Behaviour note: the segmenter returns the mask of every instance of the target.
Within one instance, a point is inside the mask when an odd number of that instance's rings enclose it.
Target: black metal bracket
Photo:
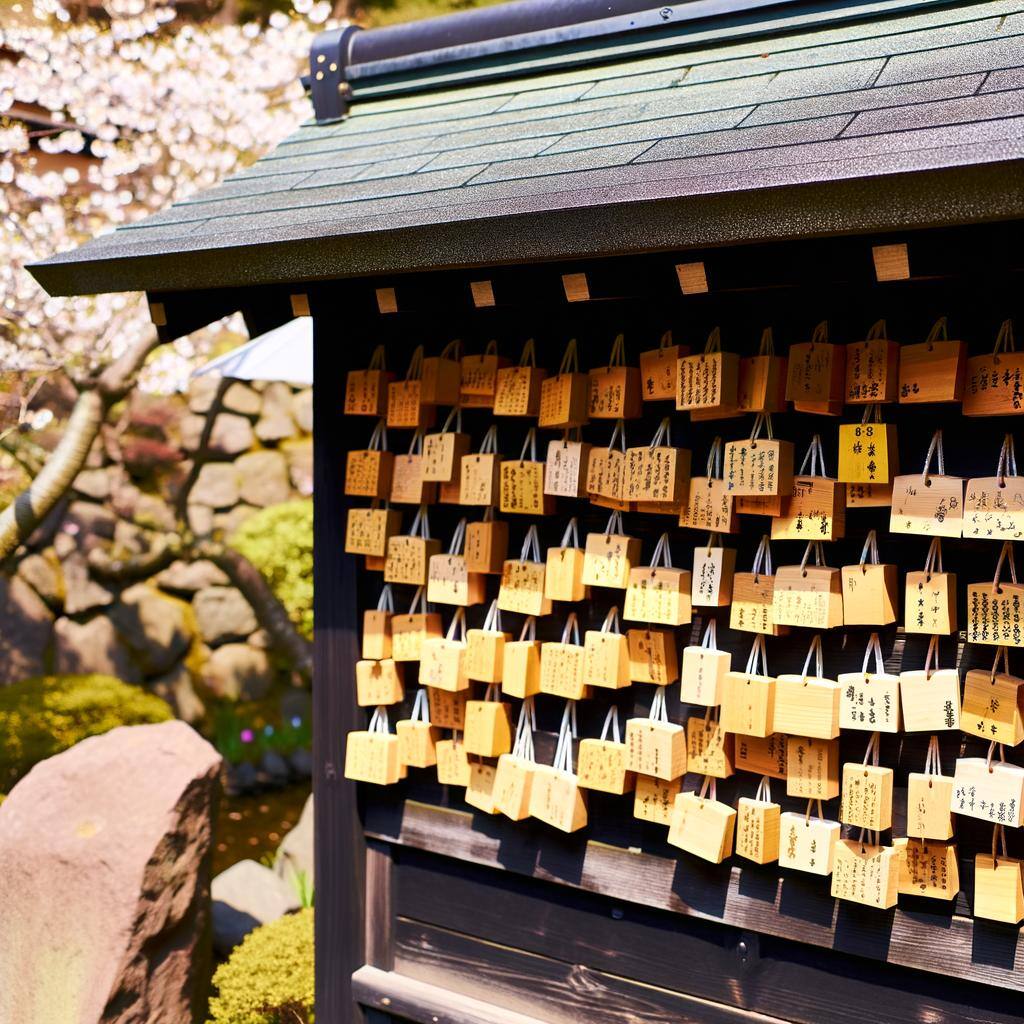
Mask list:
[[[311,47],[308,86],[313,104],[315,118],[318,124],[325,124],[340,120],[347,114],[350,89],[345,77],[345,72],[349,59],[352,38],[362,30],[358,25],[348,25],[343,28],[330,30],[316,34]]]

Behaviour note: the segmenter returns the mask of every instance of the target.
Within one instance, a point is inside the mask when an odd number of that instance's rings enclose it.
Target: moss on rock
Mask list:
[[[313,502],[308,499],[299,499],[272,506],[253,515],[243,523],[230,539],[230,544],[260,570],[300,631],[311,640],[313,632]]]
[[[162,722],[173,718],[173,712],[166,702],[140,688],[106,675],[63,675],[28,679],[0,689],[0,789],[8,790],[37,763],[70,747],[86,737],[104,733],[118,726]]]
[[[251,932],[216,972],[212,981],[217,992],[210,1002],[210,1024],[311,1024],[314,1020],[314,953],[313,912],[310,908],[274,921]]]

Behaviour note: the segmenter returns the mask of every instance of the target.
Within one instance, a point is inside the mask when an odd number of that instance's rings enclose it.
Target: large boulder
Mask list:
[[[138,1022],[192,1022],[204,1019],[210,965],[209,920],[210,856],[220,761],[214,748],[183,722],[118,728],[87,740],[35,767],[0,807],[0,1020],[14,1022],[64,1022],[78,1024],[134,1024]]]
[[[206,710],[204,703],[195,691],[192,676],[184,663],[180,663],[167,673],[149,681],[147,685],[150,690],[169,704],[177,717],[191,724],[198,724],[203,720]]]
[[[80,615],[112,603],[115,595],[106,587],[91,578],[86,557],[76,550],[68,555],[62,563],[65,591],[64,611],[69,615]]]
[[[312,793],[306,801],[301,816],[295,826],[285,837],[279,846],[274,865],[274,872],[294,887],[304,879],[311,888],[314,881],[314,800]]]
[[[128,649],[122,644],[112,621],[101,613],[83,624],[68,618],[58,619],[54,626],[55,651],[54,656],[54,668],[58,675],[76,675],[99,674],[113,676],[127,682],[135,683],[140,681],[141,674]]]
[[[102,502],[107,500],[111,494],[111,484],[110,477],[106,469],[95,468],[82,470],[75,479],[73,486],[74,491],[92,500]]]
[[[193,609],[201,636],[209,645],[216,645],[232,640],[241,640],[257,629],[258,623],[249,603],[240,591],[231,586],[213,586],[200,591],[193,599]]]
[[[304,433],[313,433],[313,388],[307,388],[294,394],[292,401],[292,413],[298,425]]]
[[[291,483],[294,489],[301,495],[307,497],[313,493],[313,445],[311,437],[287,442],[282,445],[282,449],[287,458]]]
[[[227,457],[234,457],[252,448],[255,440],[252,425],[246,417],[231,413],[224,412],[217,417],[211,434],[209,446],[212,455]],[[205,419],[200,416],[185,416],[180,424],[182,443],[186,450],[193,452],[198,448],[205,424]]]
[[[193,634],[186,614],[187,606],[177,600],[168,597],[144,583],[139,583],[122,592],[120,603],[112,609],[111,614],[123,639],[131,649],[147,675],[157,675],[168,671],[185,653],[190,645]]]
[[[59,608],[63,603],[65,591],[64,580],[59,560],[51,549],[40,553],[32,553],[23,558],[18,565],[17,574],[30,585],[50,608]]]
[[[10,577],[0,574],[0,662],[0,686],[45,673],[45,654],[50,644],[53,630],[52,617],[41,597],[20,577]]]
[[[252,388],[240,381],[235,381],[227,389],[224,395],[223,402],[224,408],[229,411],[248,416],[256,416],[260,413],[262,402],[261,396]]]
[[[235,864],[214,878],[211,889],[214,942],[215,949],[226,955],[244,939],[247,934],[257,927],[277,919],[298,908],[299,904],[289,882],[264,865],[252,860],[244,860]]]
[[[267,653],[243,643],[228,643],[213,651],[203,667],[202,682],[216,696],[232,700],[259,700],[266,696],[273,682],[273,671]]]
[[[239,492],[242,500],[252,505],[265,507],[287,501],[291,496],[287,464],[284,455],[276,451],[259,451],[244,455],[237,460],[235,464],[239,474],[240,483]]]

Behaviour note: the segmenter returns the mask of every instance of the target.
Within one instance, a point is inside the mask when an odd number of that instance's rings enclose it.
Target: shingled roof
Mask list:
[[[697,9],[730,6],[703,2],[657,26],[637,15],[634,26],[541,33],[539,44],[498,40],[345,66],[349,111],[340,121],[306,123],[268,155],[214,188],[31,269],[51,293],[229,286],[700,245],[759,238],[1020,217],[1024,207],[1024,2],[936,3],[754,4],[741,13],[694,16]]]

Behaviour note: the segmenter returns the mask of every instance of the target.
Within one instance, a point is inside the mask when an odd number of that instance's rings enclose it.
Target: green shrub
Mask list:
[[[230,544],[260,570],[300,631],[311,640],[313,633],[313,504],[311,499],[300,499],[273,506],[251,515],[230,538]]]
[[[68,675],[28,679],[0,689],[0,790],[8,790],[37,763],[66,749],[88,736],[101,734],[117,726],[162,722],[175,717],[166,702],[140,688],[105,675]]]
[[[217,992],[210,1001],[210,1024],[311,1024],[314,1020],[314,950],[313,909],[305,909],[258,928],[248,935],[227,961],[218,968],[212,980]]]

